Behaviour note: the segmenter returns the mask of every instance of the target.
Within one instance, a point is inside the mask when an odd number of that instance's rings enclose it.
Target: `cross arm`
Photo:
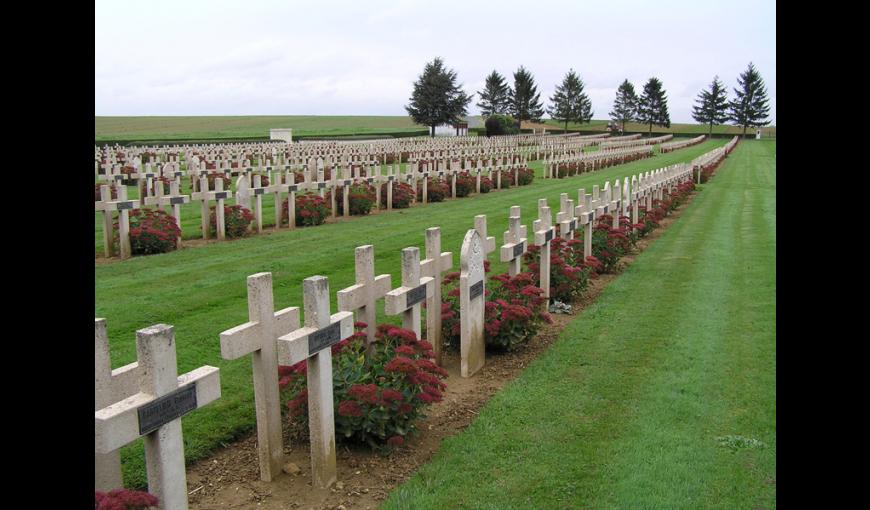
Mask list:
[[[439,256],[439,270],[442,272],[450,270],[453,266],[453,252],[442,252]],[[434,259],[427,258],[421,261],[420,264],[421,276],[428,277],[435,277],[434,270],[434,264],[433,266]]]
[[[234,360],[260,349],[262,340],[262,330],[261,323],[250,321],[220,333],[221,353],[223,359]],[[289,307],[278,311],[274,314],[275,326],[278,335],[284,334],[298,327],[299,323],[299,307]]]
[[[388,315],[396,315],[409,309],[416,304],[434,295],[434,278],[430,277],[420,277],[420,285],[413,287],[400,287],[389,292],[385,296],[385,313]],[[425,293],[420,291],[421,288],[425,288]]]
[[[309,339],[311,335],[326,328],[318,328],[307,326],[295,330],[278,338],[277,347],[278,364],[283,365],[293,365],[310,357],[309,348]],[[331,315],[329,321],[331,326],[337,322],[339,325],[339,337],[338,342],[353,335],[353,312],[341,311]]]
[[[138,410],[143,406],[157,399],[154,395],[139,392],[121,401],[95,412],[95,453],[108,453],[128,444],[140,436]],[[192,384],[196,387],[196,408],[209,404],[220,397],[220,380],[218,367],[204,366],[177,377],[179,389]]]

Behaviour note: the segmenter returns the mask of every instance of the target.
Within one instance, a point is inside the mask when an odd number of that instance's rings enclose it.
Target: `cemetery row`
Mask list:
[[[615,269],[617,260],[642,236],[648,233],[693,190],[693,166],[683,163],[598,187],[577,190],[577,203],[563,192],[555,222],[546,199],[539,200],[537,215],[529,232],[517,205],[509,209],[509,230],[504,233],[498,259],[508,263],[508,273],[485,279],[489,255],[496,250],[495,238],[488,236],[485,215],[476,216],[459,249],[459,271],[455,273],[453,252],[442,252],[439,227],[426,230],[425,260],[416,246],[402,250],[402,282],[395,288],[389,274],[374,275],[374,246],[358,246],[355,255],[356,284],[337,292],[338,311],[331,313],[328,277],[312,276],[303,281],[303,315],[298,306],[274,310],[271,272],[248,276],[248,321],[218,334],[222,357],[232,361],[251,354],[260,478],[271,482],[284,464],[284,443],[281,420],[281,388],[289,392],[291,416],[308,421],[313,486],[327,488],[337,481],[335,447],[337,429],[342,437],[389,446],[402,444],[427,404],[441,400],[446,373],[441,366],[444,347],[459,344],[461,377],[471,377],[484,366],[486,345],[511,348],[534,337],[551,301],[572,299],[584,290],[589,277]],[[95,490],[104,491],[122,486],[118,448],[144,437],[149,491],[158,498],[162,508],[187,509],[187,492],[181,417],[221,397],[219,369],[207,365],[178,376],[173,326],[159,324],[136,332],[137,361],[112,371],[105,319],[95,319]],[[402,315],[402,329],[391,325],[375,326],[375,309],[381,300],[387,315]],[[426,307],[425,338],[420,312]],[[702,159],[710,167],[722,158]],[[719,155],[726,156],[734,146],[730,143]]]
[[[238,161],[243,158],[252,161],[256,159],[272,159],[277,164],[300,164],[312,157],[336,157],[328,163],[349,161],[345,156],[358,156],[354,160],[367,161],[377,158],[384,164],[396,161],[408,162],[425,158],[474,157],[507,152],[520,152],[529,154],[543,146],[565,144],[564,140],[581,138],[562,135],[515,135],[489,138],[478,137],[442,139],[422,138],[359,142],[309,142],[289,144],[280,143],[219,144],[166,147],[137,147],[131,148],[105,147],[101,150],[95,147],[95,174],[110,174],[115,165],[124,164],[138,169],[145,162],[178,162],[180,157],[189,162],[192,155],[199,155],[210,164],[218,159]]]
[[[336,170],[322,166],[322,159],[311,163],[310,171],[295,172],[288,168],[265,168],[265,172],[254,172],[253,167],[238,170],[210,171],[198,167],[186,173],[177,169],[176,163],[166,163],[160,174],[144,172],[130,175],[138,183],[139,199],[128,199],[126,185],[129,181],[119,177],[113,185],[98,185],[95,194],[95,211],[102,212],[103,250],[106,258],[119,251],[122,259],[137,254],[160,252],[177,248],[182,239],[181,222],[182,205],[199,201],[202,239],[215,237],[219,240],[247,234],[250,224],[255,221],[257,234],[263,232],[263,195],[270,194],[274,199],[275,228],[318,225],[331,217],[368,214],[372,208],[389,210],[409,207],[414,203],[441,201],[448,197],[455,199],[532,183],[535,174],[518,155],[511,160],[506,158],[471,161],[466,169],[460,169],[457,164],[446,168],[439,163],[430,167],[429,161],[407,164],[403,174],[400,165],[386,167],[386,175],[381,175],[381,166],[346,166]],[[182,176],[190,176],[191,194],[182,194]],[[231,176],[237,175],[235,190],[231,189]],[[226,206],[227,200],[235,200],[235,206]],[[163,211],[171,207],[172,217]],[[143,207],[155,206],[157,211]]]
[[[673,134],[663,135],[663,136],[641,139],[639,138],[631,140],[617,141],[605,141],[601,143],[601,149],[634,147],[644,145],[654,145],[666,142],[673,138]]]
[[[165,163],[159,172],[153,172],[147,162],[143,171],[107,175],[113,185],[95,185],[95,211],[102,211],[103,251],[106,258],[118,253],[122,259],[135,254],[159,253],[175,249],[182,243],[181,215],[183,205],[199,201],[200,231],[203,239],[236,237],[248,234],[248,228],[255,220],[257,233],[263,232],[263,195],[271,194],[274,200],[275,228],[318,225],[331,217],[368,214],[372,208],[389,210],[408,207],[413,204],[468,196],[473,192],[478,194],[531,183],[534,175],[523,156],[515,155],[481,159],[423,160],[406,164],[404,174],[401,164],[387,166],[385,175],[381,175],[381,167],[371,162],[368,168],[361,164],[343,165],[338,171],[325,165],[323,158],[309,159],[306,167],[275,167],[246,167],[224,161],[216,172],[204,168],[198,156],[192,156],[186,173],[177,162]],[[561,158],[545,159],[545,177],[564,177],[628,162],[654,155],[651,146],[585,153],[581,152]],[[138,183],[138,199],[128,199],[125,184]],[[190,177],[190,194],[182,193],[182,176]],[[231,190],[232,176],[238,176],[235,190]],[[163,212],[171,205],[172,217]],[[235,200],[235,206],[227,206],[227,200]],[[156,212],[143,206],[156,206]]]
[[[665,153],[670,152],[701,143],[706,139],[706,135],[702,135],[690,139],[666,143],[662,143],[660,147],[660,152]]]

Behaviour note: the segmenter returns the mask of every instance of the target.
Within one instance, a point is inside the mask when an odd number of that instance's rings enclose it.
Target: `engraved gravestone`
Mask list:
[[[470,377],[479,370],[485,363],[484,314],[485,299],[484,266],[484,247],[480,236],[476,230],[469,230],[465,236],[462,244],[460,256],[460,323],[461,377]]]

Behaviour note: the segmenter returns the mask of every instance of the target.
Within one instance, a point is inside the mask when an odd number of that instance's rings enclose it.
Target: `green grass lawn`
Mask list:
[[[442,230],[442,250],[454,252],[454,271],[459,269],[459,250],[466,231],[474,226],[474,215],[487,214],[489,235],[495,236],[498,246],[507,227],[510,206],[521,205],[523,221],[530,229],[539,198],[546,198],[557,212],[560,193],[566,192],[574,199],[578,188],[585,187],[591,193],[591,186],[688,160],[727,142],[720,138],[682,150],[580,176],[563,179],[536,180],[532,185],[481,195],[307,228],[288,230],[158,255],[139,257],[120,262],[95,265],[95,317],[106,317],[113,368],[135,361],[135,330],[159,323],[175,325],[179,374],[206,364],[221,368],[222,399],[183,418],[186,459],[193,462],[224,443],[253,429],[255,423],[250,361],[242,360],[227,362],[220,358],[219,332],[247,321],[246,276],[259,272],[273,272],[275,307],[302,306],[302,279],[318,274],[328,276],[334,312],[336,291],[354,283],[354,247],[374,244],[377,273],[391,273],[394,288],[400,286],[401,249],[417,245],[424,253],[425,229],[436,226]],[[126,485],[142,487],[146,484],[141,442],[122,450]],[[493,274],[506,271],[506,265],[491,254]],[[398,316],[389,320],[399,324]],[[378,316],[383,319],[381,303]],[[265,220],[272,215],[264,211]]]
[[[776,508],[776,187],[775,142],[743,141],[675,223],[593,303],[572,321],[554,345],[489,402],[475,422],[461,434],[445,440],[432,462],[392,493],[381,508],[662,508]]]

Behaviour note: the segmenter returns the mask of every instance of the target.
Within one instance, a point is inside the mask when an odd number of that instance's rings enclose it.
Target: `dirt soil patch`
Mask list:
[[[511,353],[487,354],[485,366],[471,378],[465,379],[459,375],[459,353],[445,352],[443,365],[449,374],[443,400],[429,407],[426,418],[418,422],[419,434],[387,456],[375,453],[365,446],[339,445],[337,452],[338,482],[327,490],[314,489],[311,484],[310,450],[306,440],[299,440],[285,425],[285,438],[290,437],[289,445],[285,446],[286,462],[294,463],[300,470],[294,475],[282,473],[270,483],[259,480],[259,466],[256,447],[256,433],[227,446],[209,458],[190,465],[187,471],[190,508],[200,510],[229,508],[347,510],[375,509],[389,492],[408,479],[437,452],[443,439],[461,432],[475,419],[481,409],[495,393],[513,379],[556,340],[561,332],[576,315],[595,300],[613,279],[617,278],[618,272],[592,279],[586,292],[572,304],[572,315],[553,314],[553,324],[545,324],[536,338],[523,348]],[[642,251],[659,237],[682,213],[686,206],[695,196],[693,192],[686,202],[662,221],[660,227],[638,242],[637,251]],[[636,253],[622,258],[620,272],[636,259]]]

